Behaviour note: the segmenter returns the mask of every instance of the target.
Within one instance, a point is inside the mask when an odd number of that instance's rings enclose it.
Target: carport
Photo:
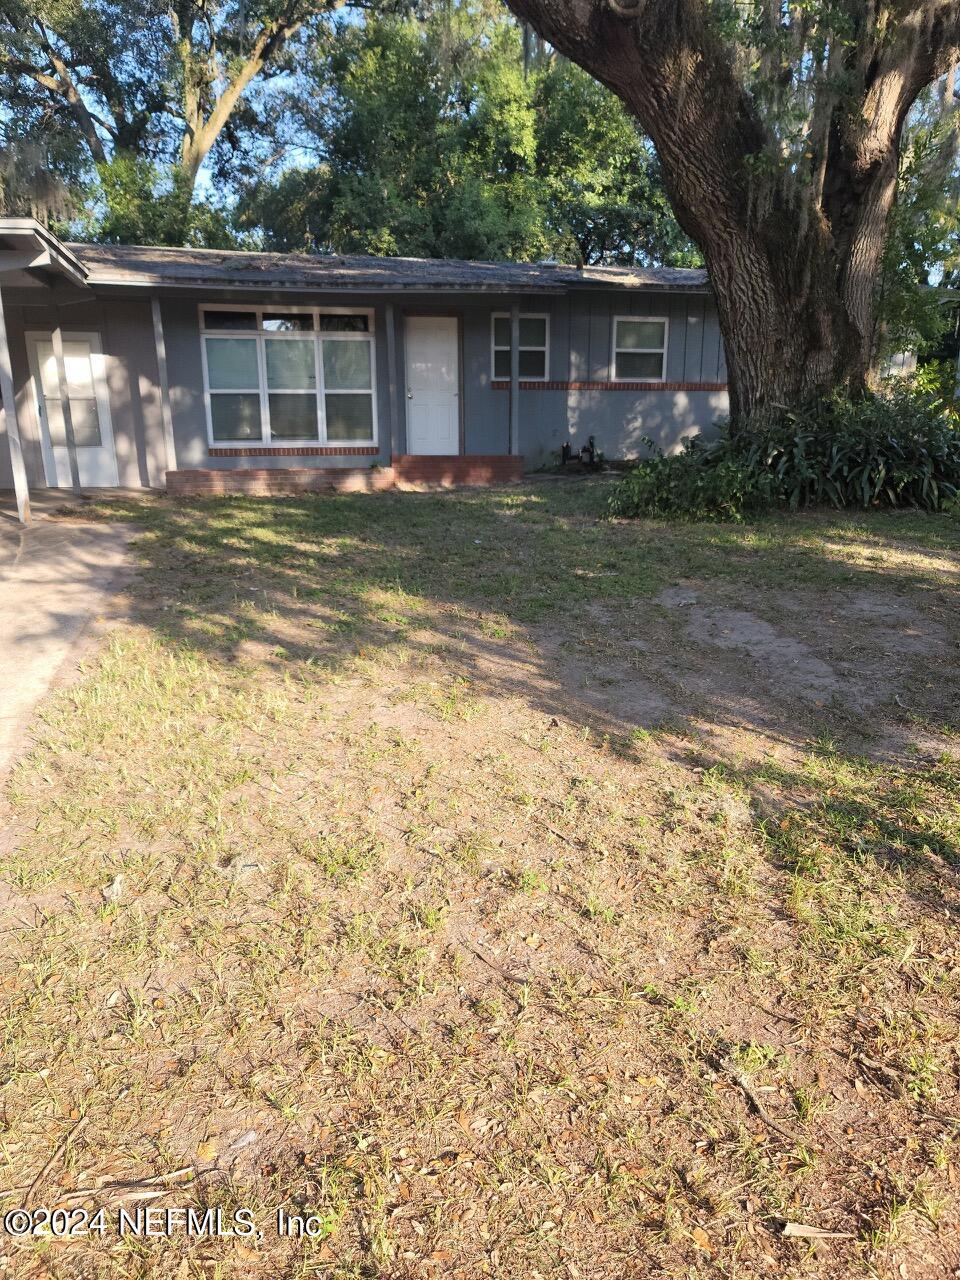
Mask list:
[[[41,225],[31,218],[4,219],[0,228],[0,404],[2,408],[3,437],[9,454],[18,518],[23,525],[30,522],[30,500],[26,470],[24,464],[3,301],[3,288],[23,288],[47,291],[57,301],[62,290],[86,289],[87,271],[75,256]],[[60,390],[65,443],[73,492],[80,493],[80,480],[60,326],[57,322],[51,330],[51,341]]]

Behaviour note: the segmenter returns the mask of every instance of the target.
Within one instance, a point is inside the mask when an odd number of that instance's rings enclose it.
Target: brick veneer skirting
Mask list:
[[[212,457],[284,457],[327,456],[377,456],[380,452],[379,445],[366,445],[348,446],[344,445],[328,446],[301,445],[297,446],[261,446],[213,446],[208,449],[208,455]]]
[[[529,381],[521,380],[519,384],[520,390],[553,391],[612,391],[616,392],[657,391],[719,392],[728,390],[727,382],[590,381]],[[491,389],[499,391],[509,391],[510,381],[497,379],[491,382]]]
[[[175,496],[193,496],[244,495],[261,496],[284,495],[321,491],[366,492],[394,488],[395,480],[393,468],[292,468],[224,469],[186,469],[166,472],[167,492]]]
[[[510,455],[399,455],[391,459],[398,487],[446,487],[497,484],[521,480],[523,473],[523,457]]]
[[[368,492],[397,488],[441,488],[498,484],[521,480],[523,472],[523,457],[502,455],[447,456],[404,455],[393,458],[393,466],[374,468],[315,468],[293,467],[225,469],[203,468],[168,471],[166,475],[167,492],[174,496],[209,496],[232,495],[270,496],[327,491]]]

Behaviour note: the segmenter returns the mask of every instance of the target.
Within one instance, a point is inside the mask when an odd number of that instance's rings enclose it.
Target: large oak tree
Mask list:
[[[875,334],[878,279],[896,193],[902,135],[908,114],[923,89],[948,72],[960,55],[960,3],[956,0],[613,0],[507,0],[511,9],[553,45],[612,89],[635,115],[656,147],[677,220],[704,252],[717,300],[727,353],[732,415],[738,422],[763,405],[802,402],[839,388],[857,394],[867,382]]]

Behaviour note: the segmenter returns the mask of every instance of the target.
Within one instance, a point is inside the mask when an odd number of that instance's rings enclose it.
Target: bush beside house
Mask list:
[[[957,506],[960,489],[960,418],[952,404],[920,383],[898,381],[857,402],[836,398],[804,411],[772,411],[734,435],[726,428],[719,439],[707,445],[695,438],[676,456],[657,455],[639,462],[610,497],[614,515],[695,519],[739,519],[777,507],[793,510],[828,504],[837,508],[910,507],[935,511]]]

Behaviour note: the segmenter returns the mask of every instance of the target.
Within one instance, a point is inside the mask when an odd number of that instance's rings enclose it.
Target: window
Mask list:
[[[88,341],[63,341],[63,360],[74,440],[76,447],[101,447],[102,441],[99,412],[93,378],[92,353]],[[39,340],[36,350],[44,408],[46,412],[47,426],[53,446],[66,446],[65,423],[56,361],[51,341]]]
[[[668,321],[664,318],[647,317],[615,317],[614,322],[613,349],[613,381],[664,381],[665,371]]]
[[[202,308],[201,313],[204,377],[210,439],[213,444],[233,442],[339,444],[375,443],[373,316],[368,312],[322,312],[311,309],[289,310]]]
[[[204,315],[204,320],[206,329],[227,330],[255,330],[257,326],[257,313],[252,311],[207,310]]]
[[[548,371],[548,339],[549,327],[547,315],[521,314],[519,322],[519,377],[525,380],[546,380]],[[492,319],[492,359],[494,380],[510,379],[511,374],[511,316],[505,313],[494,315]]]
[[[214,440],[248,440],[261,438],[260,397],[256,338],[210,337],[205,340],[207,374],[210,391],[211,432]]]

